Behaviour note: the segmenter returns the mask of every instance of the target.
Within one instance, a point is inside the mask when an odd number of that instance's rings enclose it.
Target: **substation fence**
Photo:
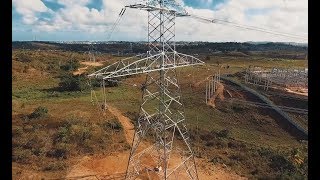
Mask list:
[[[289,99],[297,100],[308,101],[308,98],[306,97],[302,97],[294,95],[290,95],[282,93],[275,92],[269,91],[267,91],[263,93],[264,95],[269,96],[273,96]],[[239,87],[235,87],[229,86],[227,87],[234,91],[241,92],[247,92],[247,91]]]
[[[213,74],[215,75],[210,76],[207,82],[206,83],[206,91],[205,102],[208,103],[208,100],[211,99],[211,98],[215,92],[216,92],[218,83],[220,83],[221,82],[220,71],[219,69],[218,73]]]
[[[245,79],[245,83],[248,84],[252,84],[256,86],[262,87],[265,91],[268,91],[270,87],[271,88],[276,86],[281,87],[291,87],[308,88],[308,69],[298,69],[280,68],[264,69],[260,67],[252,67],[254,68],[250,68],[246,69],[244,77]]]
[[[308,136],[308,131],[303,128],[298,124],[294,121],[293,121],[291,117],[290,117],[276,105],[270,100],[256,91],[238,82],[226,77],[222,77],[223,80],[232,82],[232,83],[237,85],[241,87],[245,90],[246,90],[257,97],[262,101],[271,106],[273,110],[277,112],[280,115],[295,128],[299,131],[306,137]]]

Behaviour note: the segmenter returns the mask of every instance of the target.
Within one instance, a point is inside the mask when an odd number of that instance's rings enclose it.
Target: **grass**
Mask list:
[[[72,92],[58,91],[53,90],[58,86],[60,81],[58,76],[61,69],[57,68],[59,64],[67,62],[70,52],[42,52],[36,53],[31,51],[25,52],[33,59],[29,62],[22,62],[14,60],[19,56],[20,51],[13,51],[13,130],[13,160],[17,163],[25,164],[33,163],[39,166],[38,171],[58,171],[70,166],[63,159],[85,154],[104,152],[107,153],[112,151],[111,147],[116,144],[120,145],[118,151],[127,149],[121,125],[108,111],[104,117],[97,108],[91,104],[91,94],[90,90]],[[204,101],[205,91],[205,82],[200,83],[198,87],[191,87],[192,82],[200,82],[218,71],[217,60],[221,66],[221,74],[226,74],[239,72],[250,65],[270,67],[278,66],[285,67],[305,67],[307,61],[301,60],[289,60],[253,57],[212,57],[206,65],[197,67],[188,67],[176,70],[178,75],[182,90],[182,100],[185,107],[186,121],[193,137],[197,127],[204,137],[213,132],[211,140],[200,139],[194,148],[200,148],[202,156],[210,159],[214,163],[226,163],[238,172],[247,176],[255,178],[265,176],[275,177],[286,171],[272,169],[270,163],[271,155],[267,157],[260,157],[256,154],[260,148],[270,149],[275,157],[279,149],[285,149],[286,153],[295,146],[304,149],[304,145],[281,128],[267,113],[251,107],[232,105],[221,102],[216,110],[207,106]],[[118,87],[106,87],[107,102],[118,108],[126,115],[131,118],[136,117],[141,103],[141,91],[138,86],[134,88],[133,84],[140,85],[145,79],[144,74],[125,79]],[[23,117],[30,114],[39,106],[45,106],[48,111],[48,116],[42,117],[31,122],[25,121]],[[96,87],[97,98],[102,101],[102,91]],[[75,53],[76,59],[85,60],[85,55]],[[105,54],[108,59],[107,65],[117,59]],[[62,163],[55,164],[57,158],[62,158]],[[306,151],[302,150],[302,156],[306,156]],[[44,162],[55,162],[44,166]],[[229,64],[230,68],[222,68]],[[74,118],[79,121],[69,121]],[[111,130],[116,130],[112,136]],[[283,152],[281,156],[287,157]],[[288,161],[282,159],[285,164]]]

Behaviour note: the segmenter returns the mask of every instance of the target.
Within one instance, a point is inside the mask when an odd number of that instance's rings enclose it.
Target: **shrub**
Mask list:
[[[294,172],[296,169],[293,163],[291,162],[281,155],[275,155],[270,158],[271,161],[270,166],[270,167],[275,170],[283,173],[284,172]]]
[[[60,127],[57,132],[54,139],[54,142],[61,142],[66,143],[64,142],[69,142],[69,132],[68,127]]]
[[[121,80],[117,81],[105,81],[105,86],[108,87],[115,87],[119,86],[119,81]]]
[[[94,124],[81,122],[82,121],[71,119],[73,120],[69,120],[60,127],[55,135],[54,139],[54,143],[57,144],[65,143],[68,144],[73,144],[84,149],[88,149],[89,144],[96,144],[93,142],[91,143],[92,136],[95,131],[93,127],[93,125]]]
[[[56,63],[51,62],[51,63],[48,64],[46,68],[46,70],[53,72],[57,72],[60,68],[58,64]]]
[[[13,138],[15,136],[20,136],[23,132],[23,128],[19,126],[12,126],[12,134]]]
[[[203,134],[200,135],[200,139],[204,141],[209,141],[216,138],[215,133],[214,131],[211,132]]]
[[[28,149],[16,148],[12,150],[14,151],[13,152],[12,159],[14,162],[23,163],[27,163],[31,157],[32,156],[32,152]]]
[[[48,109],[45,107],[40,106],[36,108],[33,113],[32,113],[27,117],[30,119],[37,119],[41,118],[46,117],[48,113]]]
[[[65,71],[72,71],[77,70],[80,66],[80,65],[79,61],[72,59],[70,60],[65,64],[61,66],[60,65],[60,69],[64,70]]]
[[[210,162],[214,163],[215,164],[219,164],[228,163],[228,159],[226,157],[219,155],[215,155],[211,158]]]
[[[29,55],[22,53],[20,54],[18,54],[17,57],[17,61],[24,62],[31,62],[32,60],[32,59]]]
[[[68,154],[70,151],[69,145],[65,143],[57,143],[56,145],[55,143],[54,149],[53,147],[50,151],[49,150],[46,154],[47,157],[60,158],[66,159],[68,155]]]
[[[245,108],[239,105],[234,105],[230,108],[235,112],[239,113],[243,112],[243,111]]]
[[[73,154],[73,153],[77,154],[82,153],[92,153],[104,149],[110,145],[111,135],[110,126],[112,126],[119,129],[119,124],[113,122],[113,125],[105,123],[99,125],[91,122],[87,122],[76,117],[71,117],[71,119],[64,121],[53,136],[53,144],[54,148],[46,155],[50,157],[61,158],[66,158]]]
[[[228,138],[230,133],[230,131],[226,129],[219,131],[217,134],[218,137],[224,138]]]
[[[287,172],[282,173],[275,178],[277,179],[281,179],[290,180],[294,179],[295,180],[306,179],[306,177],[301,174],[297,172],[289,172],[285,171]]]
[[[229,158],[236,161],[243,161],[247,159],[246,155],[243,153],[239,152],[237,153],[236,153],[230,156]]]
[[[28,65],[25,65],[23,69],[23,73],[28,73],[29,67]]]
[[[246,144],[239,142],[235,141],[231,141],[229,142],[228,143],[228,147],[234,149],[242,149],[246,148]]]
[[[211,147],[215,145],[216,144],[215,141],[208,141],[208,143],[207,141],[205,145]]]
[[[258,154],[261,156],[266,157],[270,157],[270,156],[274,155],[274,153],[271,149],[267,148],[260,147],[262,148],[258,149]]]
[[[121,123],[117,120],[116,119],[112,119],[112,120],[104,122],[103,125],[104,129],[107,131],[109,129],[113,129],[119,131],[123,129],[123,127]]]
[[[56,161],[58,162],[53,162],[46,165],[43,169],[43,171],[59,171],[63,170],[67,167],[65,163],[60,161]]]
[[[60,80],[59,87],[61,91],[81,91],[87,89],[88,89],[88,85],[86,84],[86,80],[84,76],[85,75],[80,75],[74,76],[73,74],[69,73],[68,73],[60,76]]]
[[[27,149],[38,149],[42,148],[45,144],[45,142],[42,138],[41,140],[42,137],[36,136],[36,135],[34,136],[29,138],[27,142],[28,143],[26,143],[22,146]]]

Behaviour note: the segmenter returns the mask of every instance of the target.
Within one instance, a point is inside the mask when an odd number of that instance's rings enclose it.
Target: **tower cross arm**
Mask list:
[[[189,15],[186,10],[179,5],[171,2],[172,3],[166,3],[160,7],[159,5],[153,4],[144,4],[138,3],[140,4],[127,5],[124,7],[129,8],[138,9],[148,11],[160,11],[173,14],[176,14],[177,17],[185,16],[189,16]]]
[[[129,63],[129,61],[119,61],[89,75],[89,77],[93,77],[103,79],[111,79],[119,77],[123,77],[133,75],[153,72],[156,71],[171,69],[181,67],[197,65],[201,65],[205,63],[204,62],[195,57],[188,55],[180,53],[174,52],[169,52],[165,53],[161,53],[144,58]],[[163,56],[165,60],[162,65],[160,60]],[[175,56],[175,58],[171,57]]]

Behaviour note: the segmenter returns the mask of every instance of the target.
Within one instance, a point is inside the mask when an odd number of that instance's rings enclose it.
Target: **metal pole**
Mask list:
[[[105,85],[105,81],[103,78],[103,90],[104,104],[104,110],[108,109],[106,107],[106,90]]]
[[[213,96],[214,90],[214,84],[213,77],[209,80],[211,80],[211,93]]]
[[[208,95],[208,84],[206,82],[206,98],[205,96],[206,103],[207,105],[208,97],[207,99]]]
[[[214,76],[214,93],[216,90],[216,73]]]
[[[210,80],[208,82],[209,87],[208,85],[208,89],[209,99],[211,98],[211,87],[210,89],[211,85]]]

